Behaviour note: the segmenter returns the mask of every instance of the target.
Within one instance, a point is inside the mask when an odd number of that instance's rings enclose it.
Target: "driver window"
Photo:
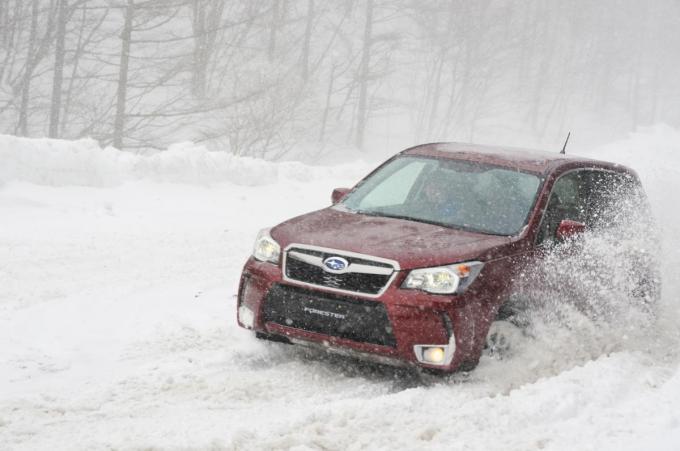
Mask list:
[[[539,230],[537,241],[538,244],[553,242],[558,227],[561,221],[567,219],[585,223],[587,218],[588,190],[587,176],[584,171],[574,171],[561,176],[554,184]]]

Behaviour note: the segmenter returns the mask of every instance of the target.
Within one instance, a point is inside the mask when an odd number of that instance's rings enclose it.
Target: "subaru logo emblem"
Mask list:
[[[341,257],[336,256],[332,256],[327,258],[323,261],[324,269],[330,272],[341,273],[345,271],[349,267],[349,262],[345,259]]]

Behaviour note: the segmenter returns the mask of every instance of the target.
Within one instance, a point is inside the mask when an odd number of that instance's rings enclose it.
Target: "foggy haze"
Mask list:
[[[391,154],[407,146],[426,141],[466,141],[559,150],[568,131],[572,131],[571,147],[578,149],[622,138],[639,127],[660,123],[680,125],[680,80],[676,74],[680,44],[680,4],[677,0],[531,1],[399,0],[290,1],[152,0],[1,0],[0,11],[0,132],[32,137],[95,138],[103,144],[131,150],[165,149],[170,143],[187,140],[205,144],[211,149],[258,157],[314,160],[336,154],[334,158]]]

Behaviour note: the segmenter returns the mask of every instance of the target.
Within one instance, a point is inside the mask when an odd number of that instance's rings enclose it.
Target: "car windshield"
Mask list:
[[[411,156],[396,157],[380,168],[348,194],[341,204],[348,210],[369,215],[401,218],[483,233],[508,236],[518,234],[525,224],[536,198],[542,180],[539,176],[510,168],[469,161]]]

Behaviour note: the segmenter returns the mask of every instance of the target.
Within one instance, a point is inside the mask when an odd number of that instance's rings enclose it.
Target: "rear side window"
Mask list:
[[[549,242],[553,240],[558,227],[562,220],[568,219],[580,222],[587,223],[589,193],[588,178],[587,171],[574,171],[561,176],[554,184],[539,230],[537,241],[539,243]]]
[[[600,171],[592,171],[590,182],[590,192],[589,212],[587,224],[593,228],[603,228],[619,226],[641,215],[648,215],[646,198],[638,179],[631,174]]]
[[[537,243],[551,242],[554,238],[557,228],[562,220],[568,219],[584,223],[591,230],[613,227],[623,224],[634,216],[647,214],[646,200],[639,182],[632,174],[598,170],[585,169],[570,172],[560,177],[555,183],[539,229]]]

